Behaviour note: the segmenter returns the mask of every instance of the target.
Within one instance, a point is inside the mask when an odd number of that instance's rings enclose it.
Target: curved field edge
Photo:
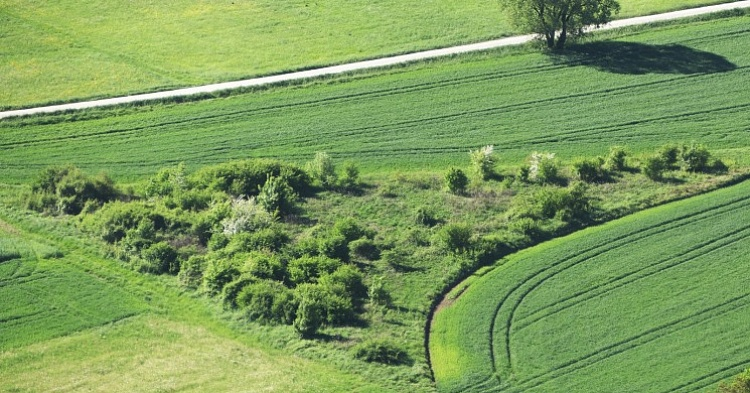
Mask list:
[[[603,387],[608,391],[691,391],[702,389],[739,371],[750,363],[750,357],[743,357],[740,338],[746,335],[735,314],[744,310],[749,294],[730,286],[730,295],[720,303],[690,306],[665,304],[679,311],[673,315],[666,313],[664,319],[642,329],[625,327],[599,338],[601,346],[592,351],[577,340],[575,329],[561,331],[555,326],[542,326],[520,338],[525,346],[510,344],[518,339],[519,330],[510,324],[525,317],[527,324],[535,312],[555,306],[560,299],[565,300],[566,293],[555,293],[554,301],[537,293],[546,284],[539,279],[551,280],[558,268],[572,265],[576,258],[594,258],[620,246],[626,252],[628,243],[672,230],[676,242],[687,225],[694,225],[706,232],[705,242],[670,250],[669,244],[663,245],[669,258],[657,259],[625,274],[609,279],[613,282],[640,274],[653,279],[655,272],[644,274],[649,269],[684,269],[703,253],[725,252],[747,244],[748,229],[745,224],[750,213],[750,181],[731,187],[652,209],[539,245],[505,258],[491,271],[473,280],[453,303],[437,312],[431,327],[429,347],[434,376],[440,391],[549,391],[570,389],[598,381],[597,372],[612,381],[618,380],[623,385]],[[677,377],[673,369],[657,360],[676,360],[658,350],[659,346],[692,361],[697,355],[689,350],[694,347],[707,362],[689,369],[679,369],[684,373]],[[716,348],[684,342],[696,334],[696,330],[713,333],[724,341]],[[582,281],[583,292],[574,282],[569,298],[579,297],[598,288],[586,280],[584,271],[573,277]],[[628,358],[627,351],[646,352],[655,360],[640,363]],[[566,324],[573,315],[588,315],[581,306],[552,321]],[[577,356],[558,356],[555,352],[564,353],[569,350],[561,342],[564,338],[569,346],[582,345]],[[628,379],[630,370],[622,364],[645,373],[637,376],[643,385],[633,389],[634,379]],[[718,292],[715,286],[690,292],[712,300],[712,291]],[[525,300],[529,308],[533,308],[534,295],[543,302],[532,312],[518,305]],[[660,373],[679,379],[660,380]],[[642,306],[632,294],[628,294],[635,305]],[[644,363],[652,368],[645,370],[636,366]],[[550,386],[552,380],[561,385]],[[606,280],[599,288],[608,286]]]
[[[139,1],[119,4],[62,1],[40,7],[27,2],[7,1],[0,9],[0,43],[7,41],[8,61],[0,66],[0,84],[6,87],[0,94],[0,108],[10,109],[140,93],[275,74],[479,41],[508,35],[513,31],[499,6],[473,0],[460,3],[436,0],[427,4],[391,1],[377,3],[355,1],[343,3],[327,0],[308,4],[300,2],[267,2],[212,4],[192,1],[178,4],[143,4]],[[624,0],[621,18],[720,3],[714,0],[666,0],[656,1]]]

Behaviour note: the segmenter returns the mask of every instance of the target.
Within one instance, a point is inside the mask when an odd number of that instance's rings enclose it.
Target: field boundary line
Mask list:
[[[158,92],[117,97],[105,99],[6,111],[0,112],[0,119],[5,118],[47,113],[70,111],[183,97],[214,93],[251,87],[264,86],[287,82],[311,79],[325,76],[338,75],[355,71],[374,69],[426,60],[525,44],[535,39],[538,35],[528,34],[469,44],[417,52],[320,68],[235,81]],[[597,28],[593,27],[588,28],[589,31],[602,31],[672,20],[742,8],[750,8],[750,0],[745,0],[645,16],[617,20]]]

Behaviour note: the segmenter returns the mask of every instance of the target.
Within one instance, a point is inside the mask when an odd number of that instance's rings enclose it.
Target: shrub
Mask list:
[[[600,157],[592,159],[577,159],[572,165],[574,175],[582,181],[591,183],[592,182],[597,182],[606,179],[607,174],[604,168],[604,160]]]
[[[459,195],[464,194],[469,181],[467,176],[462,170],[455,168],[450,168],[447,173],[445,177],[445,182],[447,187],[451,193]]]
[[[318,253],[329,258],[338,259],[345,262],[349,262],[349,245],[345,237],[339,234],[333,234],[318,240]]]
[[[174,167],[164,168],[158,171],[154,176],[150,178],[144,190],[146,197],[162,197],[172,195],[187,188],[187,183],[184,163],[181,163]]]
[[[242,274],[224,286],[221,291],[221,297],[225,305],[232,308],[236,308],[238,306],[237,301],[237,297],[242,290],[249,285],[255,283],[258,279],[252,275]]]
[[[293,324],[296,331],[304,338],[314,335],[325,322],[325,295],[321,288],[312,284],[299,285],[295,290],[295,296],[298,306]]]
[[[327,256],[305,256],[291,260],[288,264],[287,269],[290,281],[295,284],[299,285],[305,283],[317,282],[318,278],[323,275],[333,273],[342,265],[340,261],[326,257]]]
[[[608,155],[604,163],[604,168],[611,171],[621,171],[625,170],[627,166],[626,161],[627,153],[624,147],[620,146],[611,147]]]
[[[292,291],[279,282],[266,280],[262,280],[257,282],[246,285],[239,293],[236,298],[236,303],[238,307],[244,309],[246,317],[250,320],[275,323],[290,324],[294,322],[297,309],[299,306],[298,301],[294,296]]]
[[[269,177],[260,189],[260,191],[257,197],[257,202],[268,212],[274,215],[284,216],[294,211],[297,195],[282,177]]]
[[[329,189],[336,185],[337,175],[335,171],[335,167],[331,158],[326,152],[317,152],[313,160],[307,163],[306,168],[312,179],[316,181],[324,188]]]
[[[368,291],[368,297],[371,303],[382,306],[389,305],[391,301],[390,295],[385,288],[385,276],[378,276],[373,279]]]
[[[141,256],[143,260],[143,263],[140,268],[141,271],[156,274],[164,274],[162,273],[177,274],[179,271],[179,264],[177,258],[177,253],[175,249],[167,243],[159,242],[149,247],[142,251]]]
[[[372,261],[376,260],[380,258],[380,251],[375,244],[373,240],[366,238],[361,238],[354,241],[349,244],[350,251],[357,257]]]
[[[497,161],[495,156],[493,156],[494,149],[493,145],[488,145],[475,151],[470,151],[470,160],[472,171],[478,180],[489,180],[494,174],[494,168]]]
[[[350,242],[363,237],[371,238],[375,237],[373,232],[367,230],[358,224],[356,220],[352,218],[345,218],[335,222],[333,229],[334,234],[338,234],[344,237],[348,243]]]
[[[716,392],[719,393],[750,393],[750,368],[741,374],[737,376],[729,383],[721,382]]]
[[[690,172],[706,172],[708,169],[708,165],[711,155],[703,145],[692,143],[690,146],[683,146],[680,152],[680,156],[683,170]]]
[[[541,153],[535,152],[531,154],[529,161],[529,167],[528,179],[540,183],[553,183],[559,181],[559,172],[558,165],[556,161],[554,153]]]
[[[364,301],[368,295],[368,290],[363,281],[363,274],[356,267],[349,265],[342,265],[332,273],[322,276],[319,281],[322,287],[326,288],[329,292],[336,293],[339,286],[343,291],[336,294],[350,299],[353,304],[359,307],[363,305]]]
[[[203,287],[206,292],[211,295],[220,293],[225,285],[233,281],[240,276],[240,270],[235,261],[224,258],[210,258],[207,263],[203,276]]]
[[[415,222],[420,225],[423,225],[428,227],[432,227],[440,223],[440,221],[437,217],[437,215],[433,209],[422,207],[417,209],[415,216]]]
[[[47,168],[39,174],[32,184],[32,194],[46,195],[42,197],[34,197],[27,201],[27,207],[52,213],[77,215],[82,212],[87,202],[94,202],[100,205],[116,199],[119,195],[111,179],[103,173],[93,177],[88,176],[75,166],[59,166]]]
[[[190,226],[190,222],[184,221],[184,217],[180,217],[165,209],[163,205],[154,204],[141,201],[129,202],[114,201],[105,205],[93,214],[84,216],[81,222],[82,227],[110,243],[114,243],[125,237],[128,230],[135,228],[145,220],[150,221],[156,231],[160,231]]]
[[[472,235],[472,228],[466,224],[460,224],[452,223],[447,225],[439,232],[439,239],[440,243],[445,250],[454,253],[465,253],[472,250],[473,244],[471,239]]]
[[[248,256],[242,270],[243,272],[259,279],[282,281],[284,281],[286,274],[286,269],[279,257],[275,254],[259,252],[251,252]]]
[[[355,347],[355,358],[369,362],[375,362],[392,365],[403,364],[408,362],[409,360],[408,354],[402,349],[392,342],[384,340],[369,340],[360,344]]]
[[[207,188],[218,191],[222,191],[237,197],[258,195],[259,191],[270,177],[281,177],[298,195],[307,195],[312,192],[311,181],[307,173],[297,166],[275,160],[259,159],[233,161],[203,168],[192,175],[189,179],[191,184],[199,188]]]
[[[355,190],[360,187],[359,170],[355,163],[348,160],[344,165],[344,175],[341,181],[341,185],[344,189],[351,190]]]
[[[644,162],[641,169],[643,174],[652,180],[657,181],[662,180],[664,171],[665,171],[667,165],[661,155],[656,155],[647,157]]]
[[[193,255],[185,261],[181,263],[178,275],[178,279],[182,286],[192,289],[197,289],[200,285],[203,279],[203,273],[206,267],[206,257],[201,255]]]
[[[677,163],[680,156],[680,147],[676,145],[672,144],[662,146],[658,151],[656,155],[662,159],[665,169],[676,168]]]

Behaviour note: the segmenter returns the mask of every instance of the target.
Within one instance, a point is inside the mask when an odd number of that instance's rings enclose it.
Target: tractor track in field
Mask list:
[[[5,118],[85,109],[136,103],[218,93],[233,90],[313,79],[328,76],[381,68],[460,54],[483,51],[515,45],[525,44],[535,39],[536,35],[524,35],[477,43],[419,52],[308,70],[236,81],[151,93],[105,99],[0,112],[0,119]],[[750,1],[745,0],[652,15],[616,20],[595,30],[606,30],[702,15],[722,11],[750,7]]]
[[[558,273],[597,256],[628,245],[633,239],[640,240],[656,234],[666,232],[714,217],[715,214],[730,213],[739,207],[749,206],[750,197],[741,197],[707,209],[687,215],[680,216],[658,224],[622,235],[610,240],[607,244],[594,246],[581,251],[535,273],[510,289],[500,301],[493,314],[489,331],[489,342],[492,370],[492,374],[483,380],[471,385],[463,387],[467,390],[481,389],[495,380],[500,383],[498,364],[495,343],[496,324],[500,313],[511,297],[520,289],[542,274],[556,268],[560,269],[545,277],[523,292],[518,300],[514,304],[504,330],[505,340],[505,349],[504,357],[507,362],[506,374],[512,374],[512,359],[510,341],[510,332],[512,328],[513,315],[525,297],[534,289]],[[609,346],[597,352],[547,372],[546,375],[563,367],[571,367],[582,361],[590,360],[598,353],[612,350],[614,346]],[[640,338],[646,333],[614,345],[624,346],[633,340]],[[574,261],[583,254],[593,253],[593,255],[585,255],[580,260]],[[569,266],[560,266],[571,261],[574,263]],[[519,383],[525,384],[532,380],[526,380]],[[533,380],[544,375],[540,375],[532,378]],[[750,297],[750,293],[741,299]],[[516,389],[515,384],[510,390]]]

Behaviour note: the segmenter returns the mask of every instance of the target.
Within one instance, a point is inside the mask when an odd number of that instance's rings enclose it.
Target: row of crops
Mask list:
[[[501,265],[472,283],[452,304],[437,314],[430,338],[430,355],[440,391],[556,392],[585,391],[631,392],[698,392],[750,366],[746,337],[750,297],[744,276],[750,262],[747,256],[750,233],[750,182],[648,211],[527,250],[500,261]]]

